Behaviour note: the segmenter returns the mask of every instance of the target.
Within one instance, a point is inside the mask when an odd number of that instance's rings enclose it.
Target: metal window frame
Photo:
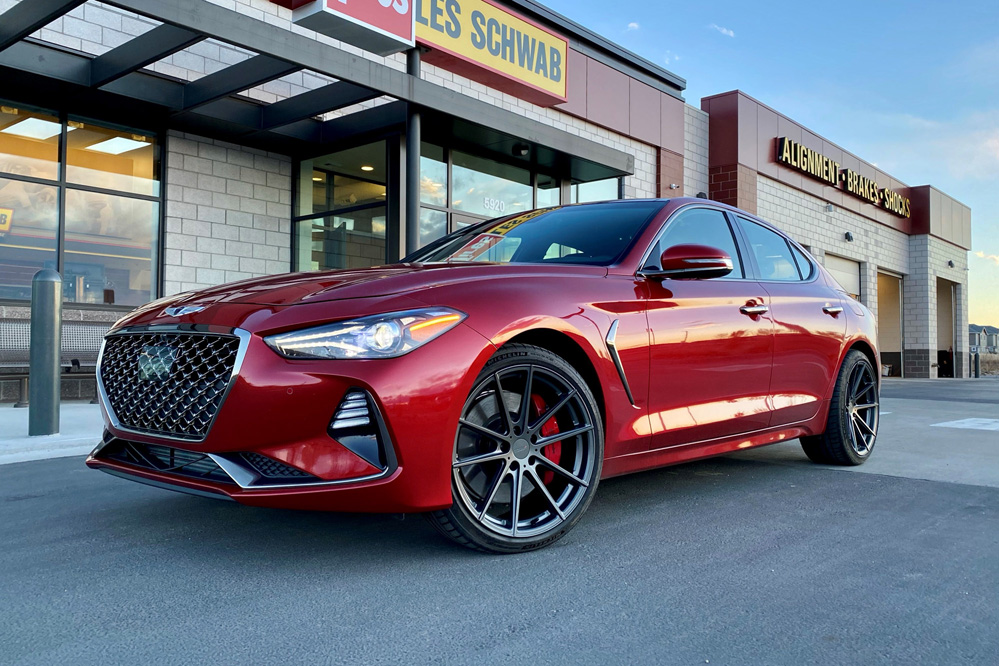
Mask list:
[[[145,201],[159,205],[153,224],[157,226],[151,232],[150,263],[150,301],[161,297],[164,292],[163,275],[165,236],[167,175],[166,160],[166,131],[129,127],[70,112],[64,108],[56,111],[27,104],[0,99],[0,104],[57,118],[60,125],[59,143],[57,151],[57,178],[53,180],[17,174],[0,173],[0,178],[53,187],[57,189],[57,225],[55,238],[56,270],[63,276],[66,268],[65,258],[67,211],[67,191],[72,190]],[[69,121],[89,123],[115,131],[141,133],[154,139],[154,149],[159,152],[154,157],[155,182],[159,184],[159,194],[153,195],[134,193],[71,182],[68,173],[68,147]],[[77,308],[123,311],[130,311],[137,306],[102,303],[85,303],[66,300],[67,305]],[[0,299],[0,302],[22,305],[29,301],[16,299]]]

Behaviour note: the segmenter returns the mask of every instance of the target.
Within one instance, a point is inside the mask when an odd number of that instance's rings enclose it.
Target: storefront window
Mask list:
[[[493,217],[530,210],[533,203],[533,194],[530,171],[490,160],[455,151],[452,154],[453,165],[452,170],[453,183],[452,198],[452,207],[457,210],[487,217]]]
[[[75,302],[136,305],[148,301],[154,287],[152,282],[155,232],[159,215],[159,204],[151,201],[73,189],[66,189],[66,222],[63,277],[65,299]]]
[[[374,143],[303,161],[300,168],[302,180],[297,208],[295,270],[319,270],[368,267],[386,262],[387,145],[383,140]]]
[[[609,179],[582,183],[572,183],[570,190],[570,203],[581,203],[612,200],[616,200],[620,198],[620,178],[613,178]]]
[[[109,190],[152,196],[159,195],[159,183],[156,176],[158,169],[158,148],[153,138],[145,135],[98,126],[94,124],[70,120],[68,128],[72,130],[67,135],[67,182]]]
[[[159,147],[155,136],[70,120],[65,124],[54,115],[0,106],[0,299],[28,300],[33,274],[42,268],[52,268],[62,273],[64,299],[70,302],[135,306],[155,298],[157,278],[156,264],[160,214]],[[60,170],[60,140],[66,136],[67,166]],[[65,220],[63,229],[59,227],[60,216]]]
[[[447,193],[448,189],[447,168],[443,148],[423,143],[420,167],[421,171],[421,202],[427,204],[443,207],[447,205]]]
[[[298,222],[298,270],[320,270],[362,268],[385,263],[386,247],[386,227],[385,206],[380,206],[342,215],[337,215]]]
[[[536,207],[541,208],[560,205],[560,183],[558,179],[548,176],[539,174],[537,180],[536,199],[537,197]]]
[[[419,233],[419,243],[421,247],[447,234],[447,212],[428,208],[421,208],[420,214]]]
[[[57,265],[58,187],[0,178],[0,299],[30,300],[31,294],[31,281],[35,272],[44,268],[56,269]]]
[[[62,125],[57,117],[13,107],[0,105],[0,174],[9,174],[49,180],[56,180],[59,176],[59,145],[62,129]]]

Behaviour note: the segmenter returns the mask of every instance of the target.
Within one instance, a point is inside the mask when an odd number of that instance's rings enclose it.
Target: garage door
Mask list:
[[[826,254],[824,265],[825,267],[842,287],[855,298],[859,300],[860,290],[860,271],[861,267],[859,262],[828,254]]]

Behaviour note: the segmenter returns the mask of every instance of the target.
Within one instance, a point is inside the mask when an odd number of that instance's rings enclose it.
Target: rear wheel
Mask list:
[[[869,457],[876,442],[879,419],[879,404],[878,383],[875,368],[868,358],[859,350],[852,350],[847,355],[840,370],[831,401],[826,431],[820,435],[800,438],[802,447],[807,456],[815,463],[849,466],[863,464]]]
[[[596,402],[588,386],[576,370],[564,360],[544,349],[515,343],[499,350],[482,370],[464,406],[455,437],[452,461],[452,508],[430,514],[431,522],[446,536],[467,547],[498,553],[516,553],[547,546],[564,536],[582,516],[593,497],[599,481],[603,456],[603,434]]]

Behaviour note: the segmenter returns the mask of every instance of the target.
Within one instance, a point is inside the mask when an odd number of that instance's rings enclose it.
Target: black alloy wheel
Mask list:
[[[603,455],[603,432],[596,403],[588,386],[575,369],[559,357],[546,350],[532,346],[515,344],[503,348],[488,362],[467,399],[456,432],[452,461],[452,508],[432,514],[431,519],[441,532],[463,545],[485,551],[503,553],[521,552],[549,545],[569,531],[589,505],[599,481]]]
[[[853,350],[848,353],[840,370],[832,397],[826,431],[821,435],[800,438],[804,452],[812,461],[822,464],[847,465],[860,465],[867,461],[876,443],[879,421],[879,384],[874,365],[863,353],[857,350]]]

